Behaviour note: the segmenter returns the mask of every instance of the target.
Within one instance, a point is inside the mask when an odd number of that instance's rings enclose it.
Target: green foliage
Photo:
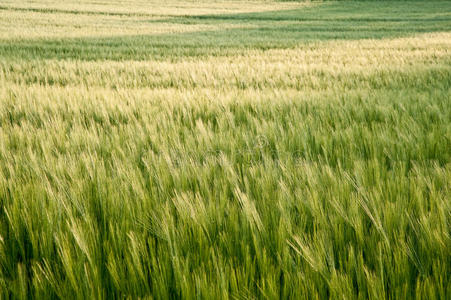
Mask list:
[[[444,299],[451,294],[451,54],[451,2],[389,2],[382,6],[369,2],[291,4],[276,12],[277,4],[240,2],[238,7],[226,2],[149,4],[144,9],[131,0],[125,3],[93,4],[88,1],[74,1],[61,6],[56,2],[5,2],[0,15],[0,91],[0,298],[78,298],[82,299],[137,298],[243,298]]]

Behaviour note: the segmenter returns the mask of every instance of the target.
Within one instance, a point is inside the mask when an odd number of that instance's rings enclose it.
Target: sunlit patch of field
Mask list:
[[[256,12],[271,11],[275,10],[305,7],[311,7],[316,4],[311,3],[297,3],[293,2],[279,3],[271,1],[251,1],[223,0],[177,1],[172,0],[166,1],[151,0],[140,1],[134,0],[122,1],[112,0],[114,1],[71,0],[62,2],[53,0],[25,1],[6,0],[2,2],[2,7],[27,11],[40,11],[59,12],[89,14],[100,14],[123,15],[127,17],[131,15],[150,16],[166,16],[195,15],[219,13],[235,13]]]
[[[451,10],[450,1],[293,3],[228,1],[183,2],[115,1],[4,1],[0,5],[0,298],[117,298],[303,298],[444,299],[451,293],[451,224]]]
[[[197,24],[181,26],[177,24],[157,22],[163,19],[176,16],[209,15],[214,14],[259,12],[308,7],[314,6],[314,4],[306,3],[289,3],[234,1],[205,1],[201,2],[161,1],[106,1],[102,2],[96,1],[70,1],[58,2],[53,1],[3,1],[0,5],[0,39],[46,38],[91,37],[122,35],[155,34],[196,31],[243,27],[238,24]]]

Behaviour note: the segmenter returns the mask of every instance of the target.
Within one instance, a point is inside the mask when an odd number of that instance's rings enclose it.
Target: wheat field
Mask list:
[[[351,1],[329,2],[102,0],[3,0],[0,4],[0,299],[114,299],[118,298],[201,299],[448,299],[451,293],[451,1]]]

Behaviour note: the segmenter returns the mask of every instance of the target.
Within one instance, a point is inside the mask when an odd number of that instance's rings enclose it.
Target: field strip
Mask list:
[[[124,5],[114,5],[114,2],[109,5],[85,5],[76,3],[64,3],[64,5],[60,5],[54,2],[47,4],[37,4],[33,2],[25,5],[20,3],[10,2],[12,3],[4,2],[0,5],[0,10],[13,10],[25,12],[55,13],[76,14],[121,16],[125,17],[142,16],[152,17],[171,16],[180,16],[201,15],[231,13],[245,13],[260,12],[308,7],[311,7],[319,4],[305,3],[283,3],[260,2],[220,1],[211,3],[201,7],[197,4],[188,2],[178,1],[169,1],[164,3],[143,2],[139,9],[134,8],[124,9]]]

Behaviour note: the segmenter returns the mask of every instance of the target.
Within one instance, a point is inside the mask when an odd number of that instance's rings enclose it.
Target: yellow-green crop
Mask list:
[[[451,1],[296,2],[93,0],[3,0],[0,4],[0,298],[91,299],[139,298],[176,299],[326,299],[447,299],[451,294]]]

